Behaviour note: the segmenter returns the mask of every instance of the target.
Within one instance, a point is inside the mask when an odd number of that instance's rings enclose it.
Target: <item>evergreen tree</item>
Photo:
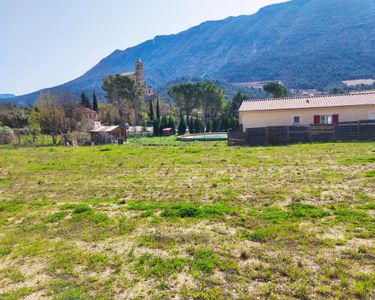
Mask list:
[[[219,132],[220,130],[220,122],[219,118],[215,118],[212,124],[212,132]]]
[[[189,117],[191,118],[188,118],[188,125],[189,133],[192,134],[194,133],[194,121],[193,117]]]
[[[202,132],[202,123],[200,119],[200,117],[199,119],[198,117],[194,119],[194,133],[198,133]]]
[[[160,119],[160,107],[159,98],[157,98],[156,114],[156,118],[159,119]]]
[[[154,137],[155,136],[160,136],[160,119],[155,119],[153,122]]]
[[[93,110],[97,112],[99,112],[98,102],[95,91],[94,89],[93,94]]]
[[[288,90],[281,84],[273,82],[272,82],[263,86],[263,90],[269,94],[272,95],[273,98],[283,98],[288,96]]]
[[[212,130],[212,125],[211,120],[208,120],[206,130],[206,132],[211,132]]]
[[[183,116],[181,112],[180,113],[180,120],[178,128],[178,135],[184,135],[186,132],[186,124]]]
[[[170,129],[171,127],[174,135],[175,133],[176,126],[174,118],[170,116],[168,120],[168,126]]]
[[[162,130],[166,128],[168,128],[169,124],[168,120],[166,116],[163,116],[161,120],[160,129],[160,130],[162,134]]]
[[[81,105],[84,107],[92,109],[90,108],[92,108],[91,105],[90,100],[82,90],[81,95]]]
[[[229,127],[229,121],[227,116],[225,115],[221,116],[220,132],[221,131],[227,131]]]
[[[149,119],[150,121],[154,121],[154,113],[153,104],[152,100],[150,100],[149,107]]]

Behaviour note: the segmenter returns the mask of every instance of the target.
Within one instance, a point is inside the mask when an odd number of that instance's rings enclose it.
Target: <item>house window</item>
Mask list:
[[[369,120],[375,120],[375,111],[369,111]]]
[[[321,115],[320,118],[320,124],[333,124],[333,119],[332,115]]]
[[[292,119],[292,123],[295,125],[300,125],[301,123],[301,116],[299,115],[294,115]]]

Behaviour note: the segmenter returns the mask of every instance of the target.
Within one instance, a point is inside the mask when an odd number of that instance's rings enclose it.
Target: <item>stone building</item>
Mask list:
[[[146,80],[145,82],[144,68],[142,60],[138,58],[135,63],[135,70],[134,72],[130,72],[122,73],[121,75],[130,77],[131,78],[137,83],[135,84],[142,86],[144,90],[144,98],[146,102],[152,101],[158,98],[158,94],[151,87],[147,85]]]

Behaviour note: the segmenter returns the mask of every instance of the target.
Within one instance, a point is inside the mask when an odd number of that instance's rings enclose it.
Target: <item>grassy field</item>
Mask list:
[[[0,299],[252,299],[257,298],[280,299],[370,299],[375,297],[375,221],[375,143],[316,144],[279,147],[245,148],[227,147],[225,143],[180,144],[168,138],[163,146],[145,146],[160,143],[160,139],[134,140],[123,146],[82,147],[0,148]]]

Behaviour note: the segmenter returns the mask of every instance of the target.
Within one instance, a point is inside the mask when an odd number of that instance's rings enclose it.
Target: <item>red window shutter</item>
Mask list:
[[[320,124],[320,116],[319,115],[315,115],[314,118],[314,123],[315,125]]]
[[[334,114],[333,117],[333,123],[335,124],[339,123],[339,115],[338,114]]]

